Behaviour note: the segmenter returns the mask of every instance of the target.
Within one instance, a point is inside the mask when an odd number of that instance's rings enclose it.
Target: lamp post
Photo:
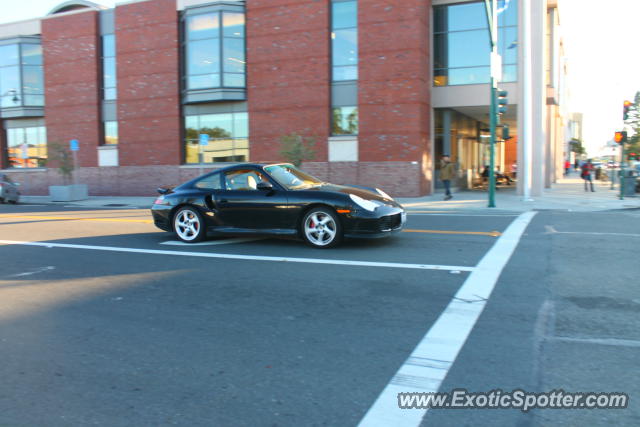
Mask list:
[[[495,156],[496,130],[498,123],[497,101],[496,99],[497,83],[501,76],[501,61],[498,52],[498,13],[497,0],[485,0],[486,13],[490,38],[491,55],[490,60],[491,67],[490,90],[491,101],[490,106],[490,154],[488,184],[488,207],[492,208],[496,207],[495,202],[495,188],[496,184],[495,173]]]

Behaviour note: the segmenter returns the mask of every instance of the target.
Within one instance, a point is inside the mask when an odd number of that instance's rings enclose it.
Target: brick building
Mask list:
[[[437,157],[450,152],[457,164],[461,187],[472,182],[486,161],[488,116],[488,53],[483,2],[440,0],[151,0],[123,2],[110,9],[85,0],[64,2],[42,18],[0,25],[0,151],[0,168],[22,183],[27,194],[47,194],[47,186],[62,182],[56,168],[56,144],[67,146],[72,139],[79,141],[77,181],[88,184],[91,195],[151,195],[159,185],[177,184],[202,172],[241,161],[264,162],[281,161],[281,137],[294,133],[315,139],[314,156],[303,164],[304,169],[331,182],[377,186],[398,197],[430,194],[437,185]],[[504,119],[517,134],[522,48],[517,42],[521,34],[523,0],[503,1],[501,29],[504,80],[513,106]],[[517,160],[516,138],[498,147],[498,164],[504,169]],[[540,125],[550,129],[563,125],[548,114]],[[554,1],[535,0],[552,13],[557,6]],[[540,57],[559,41],[551,37]]]

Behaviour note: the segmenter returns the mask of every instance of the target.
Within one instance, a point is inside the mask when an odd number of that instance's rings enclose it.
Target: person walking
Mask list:
[[[592,174],[594,169],[591,159],[588,159],[581,167],[581,176],[584,181],[584,185],[585,191],[589,191],[588,188],[588,184],[590,184],[591,193],[595,191],[592,178]]]
[[[571,166],[571,164],[568,159],[567,161],[566,159],[564,167],[565,169],[565,174],[563,175],[567,176],[569,174]]]
[[[444,200],[449,200],[452,198],[451,189],[451,181],[455,176],[454,166],[450,161],[450,156],[446,154],[442,156],[440,168],[440,178],[444,185],[445,189],[445,195]]]

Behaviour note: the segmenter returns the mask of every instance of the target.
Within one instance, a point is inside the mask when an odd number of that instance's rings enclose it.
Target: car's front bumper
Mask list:
[[[373,212],[359,210],[344,216],[343,221],[344,233],[345,237],[356,238],[375,238],[388,236],[394,233],[401,231],[406,221],[406,213],[403,208],[386,206],[377,209]]]

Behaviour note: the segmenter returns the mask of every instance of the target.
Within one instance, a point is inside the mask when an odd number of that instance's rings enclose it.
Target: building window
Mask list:
[[[118,121],[104,121],[104,137],[105,145],[114,145],[118,144]]]
[[[334,1],[332,4],[332,28],[331,37],[332,59],[332,81],[358,80],[358,40],[357,17],[357,1]]]
[[[434,7],[434,85],[439,86],[490,83],[490,43],[484,2],[468,3],[440,6]],[[503,11],[499,14],[498,25],[498,52],[502,57],[503,71],[502,82],[514,82],[517,78],[517,22],[518,16],[517,1],[511,0],[501,4]]]
[[[103,71],[103,100],[113,100],[117,99],[117,87],[116,64],[116,42],[114,34],[102,35]]]
[[[16,42],[16,43],[0,45],[0,108],[24,107],[33,106],[40,107],[44,105],[44,88],[42,58],[42,49],[39,43]]]
[[[7,150],[9,167],[14,168],[28,168],[45,167],[47,160],[47,151],[46,128],[43,126],[33,126],[29,127],[8,128],[7,131]]]
[[[185,163],[190,164],[226,162],[241,162],[248,161],[249,156],[248,137],[248,114],[244,112],[233,113],[190,115],[185,117]],[[209,134],[209,141],[207,145],[200,145],[200,134]]]
[[[188,16],[185,21],[186,82],[185,86],[187,90],[205,89],[225,87],[232,88],[245,88],[245,14],[240,12],[218,11]]]
[[[358,135],[358,108],[354,106],[350,107],[334,107],[332,110],[332,135]]]

